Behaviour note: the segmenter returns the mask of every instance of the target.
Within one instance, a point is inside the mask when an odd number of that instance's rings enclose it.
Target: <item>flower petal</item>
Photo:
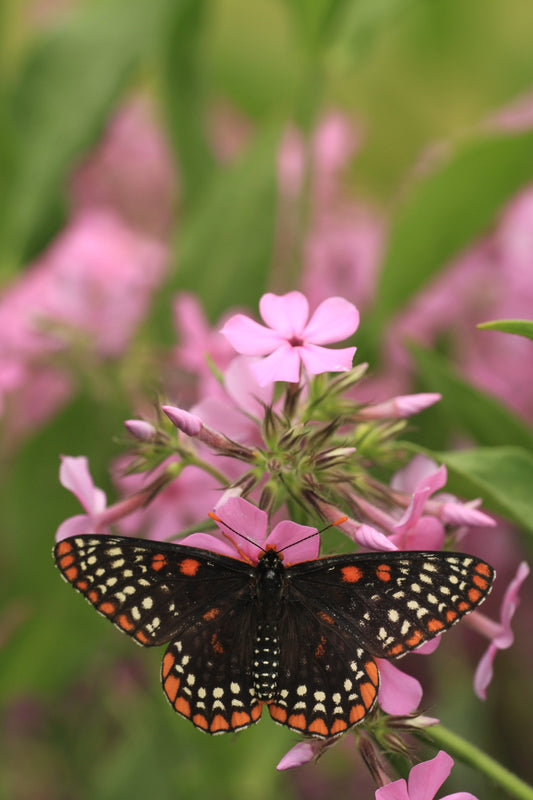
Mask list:
[[[329,349],[313,344],[307,344],[304,346],[297,348],[301,358],[308,372],[312,374],[319,374],[325,372],[348,372],[352,367],[353,358],[356,350],[355,347],[336,349]]]
[[[59,476],[61,484],[75,495],[84,509],[91,514],[95,514],[104,510],[106,506],[106,496],[104,492],[94,485],[92,477],[89,470],[88,459],[84,456],[73,457],[71,456],[61,456],[61,463]]]
[[[319,550],[319,542],[320,538],[316,528],[299,524],[288,520],[284,520],[277,524],[267,538],[265,544],[273,546],[279,551],[287,552],[286,559],[286,563],[291,564],[299,561],[310,560],[317,558]]]
[[[316,740],[312,741],[302,741],[297,744],[282,757],[276,768],[279,771],[296,767],[308,763],[316,758],[325,747],[327,747],[327,742]]]
[[[360,545],[371,550],[388,551],[394,551],[399,549],[389,537],[367,524],[362,524],[357,529],[352,537]]]
[[[264,546],[267,530],[268,517],[266,513],[241,497],[230,497],[224,504],[216,507],[216,514],[219,519],[217,523],[222,533],[230,539],[246,557],[256,563],[261,550]]]
[[[378,702],[381,708],[387,713],[395,715],[408,715],[418,707],[423,693],[421,685],[415,678],[403,672],[386,660],[377,658],[377,661],[381,680],[378,692]]]
[[[221,329],[221,333],[226,337],[237,352],[246,355],[264,355],[270,353],[275,350],[284,339],[279,333],[263,326],[243,314],[237,314],[229,319]]]
[[[323,301],[317,308],[303,331],[303,337],[306,342],[321,345],[341,341],[352,335],[356,331],[359,324],[359,312],[353,304],[341,297],[332,297]]]
[[[375,795],[376,800],[410,800],[408,794],[406,781],[403,778],[390,783],[376,790]]]
[[[231,545],[228,541],[223,541],[209,534],[203,533],[195,533],[181,539],[172,540],[177,544],[203,549],[231,557],[238,558],[238,553],[235,547]]]
[[[293,291],[282,296],[269,293],[262,296],[259,303],[260,314],[265,323],[285,339],[289,339],[294,336],[301,337],[309,315],[309,308],[307,299],[301,292]]]
[[[270,383],[277,381],[285,381],[296,383],[299,381],[300,369],[300,361],[299,352],[301,348],[295,348],[286,343],[281,345],[270,355],[263,359],[252,364],[250,368],[260,386],[265,386]]]
[[[440,787],[449,775],[454,763],[453,759],[445,752],[441,750],[433,759],[415,765],[411,770],[409,775],[408,784],[409,796],[410,800],[432,800]]]
[[[265,387],[259,385],[251,370],[251,365],[256,362],[252,357],[238,356],[233,360],[224,373],[224,385],[228,394],[239,408],[261,420],[264,416],[264,405],[271,405],[273,397],[273,390],[271,386]],[[224,426],[220,427],[227,433]]]
[[[86,514],[70,517],[60,524],[56,532],[55,538],[57,542],[72,536],[86,535],[89,533],[94,532],[90,517]]]

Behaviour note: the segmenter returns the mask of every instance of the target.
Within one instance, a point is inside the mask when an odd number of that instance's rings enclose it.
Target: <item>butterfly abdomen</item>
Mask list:
[[[253,686],[257,699],[267,701],[275,695],[278,681],[280,649],[277,627],[261,622],[258,626],[253,656],[252,667]]]

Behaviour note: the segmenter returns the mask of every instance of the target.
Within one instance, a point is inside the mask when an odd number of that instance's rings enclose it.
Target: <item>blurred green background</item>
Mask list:
[[[298,287],[300,248],[273,270],[278,207],[276,160],[281,137],[290,122],[309,135],[327,111],[343,111],[360,131],[361,145],[343,175],[344,190],[382,218],[386,232],[377,295],[362,325],[359,347],[362,357],[379,359],[381,334],[395,312],[467,244],[491,229],[505,203],[533,178],[533,134],[526,127],[504,135],[487,124],[500,108],[533,89],[533,6],[520,0],[276,0],[119,0],[10,2],[1,5],[0,19],[0,277],[6,286],[29,266],[64,228],[72,214],[72,176],[101,140],[116,111],[133,96],[148,98],[150,113],[168,142],[168,178],[177,185],[170,216],[156,234],[167,250],[169,267],[150,313],[121,369],[105,362],[77,377],[75,394],[60,410],[26,435],[13,439],[9,417],[4,417],[0,509],[2,545],[0,559],[0,797],[15,800],[143,798],[321,798],[334,791],[372,798],[373,790],[349,738],[315,766],[282,775],[273,768],[296,738],[267,720],[236,737],[205,737],[169,711],[158,684],[159,652],[138,651],[61,583],[49,557],[57,525],[79,508],[57,481],[58,454],[88,454],[95,482],[112,493],[106,466],[120,451],[116,438],[137,404],[128,389],[150,359],[145,354],[174,344],[170,300],[176,290],[195,290],[213,321],[230,306],[254,306],[266,287],[280,291]],[[454,654],[464,640],[454,631],[454,644],[437,656],[428,696],[441,699],[434,713],[530,780],[531,650],[499,655],[498,675],[485,706],[473,697],[470,683],[475,654],[467,664]],[[511,422],[502,409],[487,408],[476,422],[461,419],[475,445],[524,444],[525,422]],[[505,796],[469,771],[458,766],[451,790],[467,789],[485,800]],[[441,449],[450,445],[449,426],[431,430],[433,417],[425,418],[424,441]],[[425,370],[425,387],[431,387],[431,365]]]

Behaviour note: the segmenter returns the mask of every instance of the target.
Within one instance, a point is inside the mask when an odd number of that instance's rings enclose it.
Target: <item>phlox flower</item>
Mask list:
[[[498,651],[509,648],[513,643],[514,635],[511,626],[511,622],[519,603],[518,593],[522,584],[529,574],[530,569],[527,563],[523,562],[519,565],[515,576],[509,585],[504,595],[500,610],[500,622],[498,623],[490,619],[478,611],[473,612],[467,620],[471,627],[491,639],[489,646],[480,660],[474,676],[474,691],[482,700],[486,699],[486,690],[492,679],[493,671],[492,664]]]
[[[302,364],[311,375],[326,372],[349,371],[356,348],[328,349],[321,345],[343,340],[354,333],[359,323],[359,314],[354,305],[339,297],[333,297],[321,303],[310,318],[308,301],[301,292],[294,291],[280,296],[269,293],[263,295],[259,305],[261,316],[268,328],[241,314],[234,315],[222,328],[222,333],[226,336],[237,352],[245,355],[268,356],[252,365],[251,369],[261,387],[276,381],[298,382]]]
[[[89,470],[88,459],[84,456],[73,457],[69,456],[61,456],[61,463],[59,476],[61,484],[76,496],[86,513],[68,518],[59,527],[56,533],[56,542],[71,536],[87,534],[89,532],[101,532],[99,517],[106,508],[106,496],[103,490],[95,486]]]
[[[319,546],[319,536],[316,528],[299,524],[288,520],[280,521],[268,534],[268,517],[267,513],[240,497],[230,497],[216,507],[217,525],[224,539],[220,539],[210,534],[196,533],[181,539],[180,543],[209,550],[236,558],[236,551],[244,559],[256,564],[260,553],[269,546],[287,553],[284,563],[289,564],[294,562],[314,559],[318,556]]]
[[[438,790],[449,775],[454,762],[450,755],[441,750],[433,759],[415,765],[410,771],[409,777],[407,782],[403,779],[392,782],[378,789],[375,794],[376,800],[433,800]],[[472,794],[467,792],[459,792],[444,796],[441,800],[477,800]]]

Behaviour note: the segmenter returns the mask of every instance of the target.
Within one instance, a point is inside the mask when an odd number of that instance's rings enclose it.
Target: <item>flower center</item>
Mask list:
[[[295,335],[293,335],[288,341],[289,344],[294,347],[299,347],[304,345],[304,343],[303,339]]]

